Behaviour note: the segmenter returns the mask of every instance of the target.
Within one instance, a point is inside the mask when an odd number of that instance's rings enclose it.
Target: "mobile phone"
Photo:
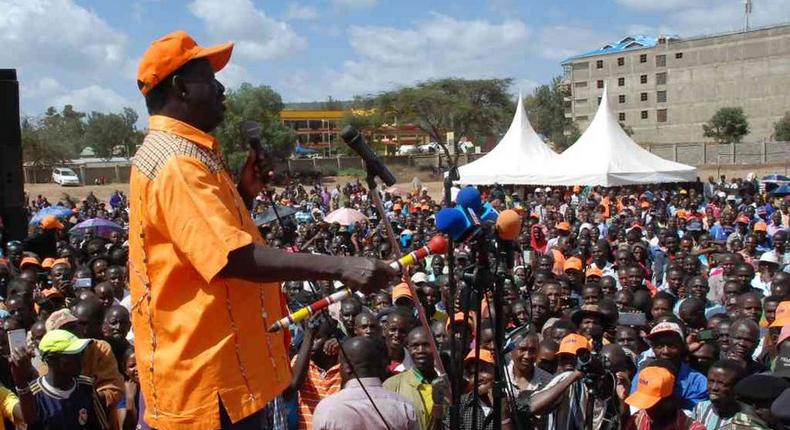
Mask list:
[[[11,351],[15,350],[19,346],[23,347],[27,347],[27,337],[25,329],[14,329],[7,332],[9,347]]]
[[[618,320],[617,324],[619,325],[628,326],[641,327],[647,325],[646,315],[642,312],[619,312]]]
[[[74,284],[74,288],[91,288],[92,286],[92,279],[90,278],[76,278]]]
[[[716,340],[718,336],[716,330],[712,329],[705,329],[707,330],[702,330],[698,332],[697,333],[697,339],[701,342],[707,342],[714,341]]]

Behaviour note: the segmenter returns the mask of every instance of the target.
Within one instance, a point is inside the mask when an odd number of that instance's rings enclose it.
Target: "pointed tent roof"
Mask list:
[[[521,95],[519,95],[515,114],[509,129],[494,149],[481,158],[459,168],[460,180],[456,183],[463,184],[488,185],[496,183],[503,184],[529,184],[534,170],[559,156],[549,148],[537,134],[528,120]]]
[[[555,162],[544,170],[545,177],[534,183],[552,185],[589,185],[616,186],[637,184],[696,181],[696,168],[661,158],[638,145],[623,131],[608,104],[608,92],[605,87],[600,105],[591,123],[578,140],[558,157]]]

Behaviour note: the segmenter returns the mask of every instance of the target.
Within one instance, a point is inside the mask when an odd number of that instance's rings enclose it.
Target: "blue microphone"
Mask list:
[[[470,219],[463,209],[459,207],[443,208],[435,215],[436,226],[439,231],[449,236],[455,241],[463,240],[471,234],[475,229],[475,225]]]
[[[482,213],[483,205],[480,192],[474,186],[467,186],[460,190],[456,197],[456,204],[464,208],[471,209],[479,216]]]

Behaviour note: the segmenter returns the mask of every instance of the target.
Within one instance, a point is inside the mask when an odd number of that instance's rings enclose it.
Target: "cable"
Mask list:
[[[385,418],[381,412],[365,387],[357,373],[355,368],[350,360],[346,359],[346,363],[349,367],[353,376],[366,396],[376,412],[382,421],[384,425],[387,430],[392,430]],[[339,347],[342,354],[346,357],[348,357],[343,347],[342,342],[338,342]]]

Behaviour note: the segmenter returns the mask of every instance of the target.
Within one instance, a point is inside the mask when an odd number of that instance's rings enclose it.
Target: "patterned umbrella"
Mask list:
[[[125,232],[124,228],[117,224],[108,220],[100,218],[93,218],[84,221],[74,226],[69,232],[69,234],[81,236],[88,230],[93,230],[96,236],[108,238],[111,232],[116,231],[123,233]]]
[[[347,208],[342,208],[334,211],[330,213],[325,217],[324,216],[324,221],[328,223],[338,223],[341,225],[351,225],[357,222],[360,222],[368,220],[368,218],[358,210]]]
[[[30,225],[36,225],[40,223],[41,219],[45,216],[49,215],[53,215],[61,219],[66,219],[70,217],[73,213],[72,209],[62,206],[52,206],[44,208],[37,212],[34,216],[30,221]]]

